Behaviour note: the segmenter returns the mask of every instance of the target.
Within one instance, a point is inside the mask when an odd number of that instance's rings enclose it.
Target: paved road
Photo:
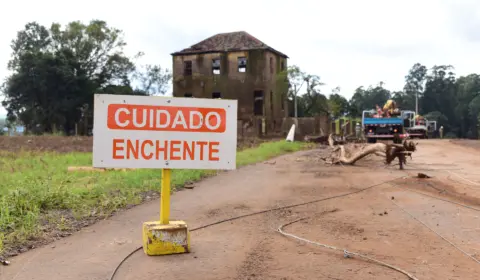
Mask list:
[[[410,170],[400,171],[395,167],[384,168],[381,158],[364,159],[355,166],[326,166],[318,161],[316,156],[323,151],[316,150],[287,155],[270,161],[228,172],[196,184],[195,189],[178,192],[172,198],[172,217],[186,220],[191,228],[230,217],[261,210],[343,194],[404,175],[392,184],[384,184],[353,195],[237,220],[191,233],[193,253],[166,257],[147,257],[141,251],[131,257],[119,271],[116,279],[316,279],[409,279],[401,273],[357,258],[344,258],[342,253],[304,243],[281,235],[275,230],[282,224],[302,218],[306,219],[288,226],[285,230],[300,237],[361,253],[404,269],[420,279],[478,279],[480,264],[462,253],[425,226],[426,225],[474,257],[480,258],[480,212],[437,199],[442,198],[480,208],[480,151],[470,144],[466,146],[438,140],[420,141],[419,150],[407,166]],[[141,222],[158,218],[158,201],[154,201],[119,214],[45,247],[33,250],[12,259],[12,266],[0,267],[0,279],[10,280],[39,279],[58,280],[75,279],[108,279],[115,266],[131,251],[141,244]],[[434,178],[421,180],[409,178],[419,172],[426,173]]]

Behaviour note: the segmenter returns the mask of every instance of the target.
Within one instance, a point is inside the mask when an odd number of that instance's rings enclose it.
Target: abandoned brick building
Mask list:
[[[257,116],[262,116],[269,119],[278,119],[288,116],[287,95],[288,83],[284,75],[278,75],[286,70],[288,56],[272,48],[246,32],[234,32],[215,35],[179,52],[172,53],[173,61],[173,93],[174,97],[238,99],[238,120],[250,120]]]

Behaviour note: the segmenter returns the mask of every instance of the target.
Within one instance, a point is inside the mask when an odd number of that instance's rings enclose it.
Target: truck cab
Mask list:
[[[367,139],[368,143],[376,143],[378,139],[391,140],[395,143],[401,143],[403,139],[408,136],[407,129],[415,125],[415,111],[401,111],[401,115],[394,117],[379,117],[375,110],[365,110],[362,114],[362,124],[365,136]]]
[[[409,112],[408,117],[410,121],[410,125],[409,126],[405,126],[405,131],[409,136],[411,138],[422,138],[420,139],[428,138],[429,129],[429,125],[430,123],[427,119],[422,116],[418,115],[415,115],[415,112],[411,111],[406,111]]]

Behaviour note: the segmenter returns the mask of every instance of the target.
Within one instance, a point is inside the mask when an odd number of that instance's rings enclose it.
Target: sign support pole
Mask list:
[[[171,179],[172,169],[164,168],[161,173],[160,216],[160,220],[148,222],[144,222],[143,227],[143,246],[144,252],[148,255],[165,255],[181,253],[186,253],[190,251],[190,235],[187,224],[183,221],[180,220],[170,221]]]
[[[162,169],[161,186],[160,212],[160,224],[164,225],[168,225],[169,223],[170,209],[170,204],[171,182],[171,169]]]
[[[93,143],[93,168],[131,168],[154,169],[157,174],[152,188],[160,191],[161,196],[157,205],[160,211],[152,220],[143,222],[142,231],[142,244],[144,253],[151,256],[190,253],[190,233],[187,223],[183,220],[178,220],[171,217],[172,169],[217,170],[232,170],[236,168],[237,124],[238,100],[216,100],[197,98],[160,98],[152,96],[140,96],[105,94],[94,94],[94,120],[93,133],[95,137]],[[145,117],[142,124],[136,121],[135,116],[138,112]],[[163,150],[163,158],[159,156]],[[176,119],[181,119],[180,124]]]

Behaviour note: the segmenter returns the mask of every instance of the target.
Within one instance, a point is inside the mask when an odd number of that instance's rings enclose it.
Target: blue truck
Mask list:
[[[401,114],[399,116],[384,118],[386,117],[374,117],[377,111],[373,110],[365,110],[362,114],[362,127],[363,131],[368,143],[376,143],[378,139],[387,140],[393,140],[394,143],[401,143],[405,138],[409,136],[407,130],[415,124],[415,111],[401,111]]]

